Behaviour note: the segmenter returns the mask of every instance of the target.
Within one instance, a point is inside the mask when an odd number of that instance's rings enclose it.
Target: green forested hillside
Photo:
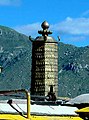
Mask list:
[[[9,27],[0,26],[0,66],[2,67],[2,71],[0,74],[0,90],[13,89],[18,89],[23,88],[28,89],[30,88],[31,74],[31,43],[28,38],[28,37],[15,31],[15,30],[8,28]],[[78,47],[66,44],[60,42],[59,45],[59,74],[58,72],[59,80],[59,96],[75,97],[76,96],[83,93],[89,93],[89,51],[89,46],[83,47]]]

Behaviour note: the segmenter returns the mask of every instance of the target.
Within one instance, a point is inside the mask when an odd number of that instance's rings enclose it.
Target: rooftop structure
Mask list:
[[[41,25],[41,26],[43,30],[38,31],[38,33],[42,35],[43,36],[39,36],[33,41],[32,42],[32,67],[31,84],[31,95],[35,95],[46,96],[51,94],[54,95],[54,93],[57,97],[58,95],[58,42],[52,37],[51,37],[47,35],[52,34],[52,32],[48,30],[49,26],[49,25],[45,20]]]

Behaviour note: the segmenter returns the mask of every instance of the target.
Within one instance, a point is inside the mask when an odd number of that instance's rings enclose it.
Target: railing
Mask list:
[[[0,91],[0,95],[5,95],[10,94],[19,93],[22,92],[20,93],[25,93],[26,94],[27,104],[27,118],[30,119],[30,92],[29,94],[28,90],[22,89],[18,90],[10,90],[4,91]]]

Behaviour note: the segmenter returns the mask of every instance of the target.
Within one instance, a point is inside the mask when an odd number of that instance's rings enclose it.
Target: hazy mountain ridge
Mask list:
[[[0,75],[0,90],[13,89],[17,89],[24,88],[28,89],[30,88],[31,74],[31,43],[28,38],[28,37],[15,31],[15,30],[8,28],[9,27],[0,26],[0,66],[2,66],[2,72]],[[62,96],[74,97],[80,94],[85,93],[89,93],[89,52],[89,46],[83,47],[77,47],[72,45],[64,44],[60,42],[59,45],[59,74],[58,72],[59,78],[59,95]]]

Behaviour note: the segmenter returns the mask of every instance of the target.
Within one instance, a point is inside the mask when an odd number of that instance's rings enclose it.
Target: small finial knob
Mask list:
[[[49,26],[48,22],[44,21],[41,25],[41,27],[44,29],[37,32],[40,34],[42,34],[42,37],[43,35],[46,40],[48,35],[48,34],[52,34],[52,32],[48,30]]]
[[[48,22],[44,21],[41,25],[41,26],[44,30],[49,28],[49,26]]]

